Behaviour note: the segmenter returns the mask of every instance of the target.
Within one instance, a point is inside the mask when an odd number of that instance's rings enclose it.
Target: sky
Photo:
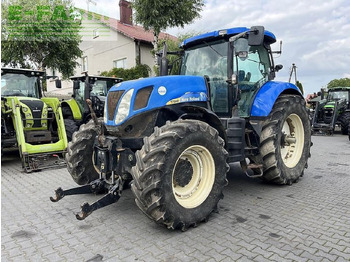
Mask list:
[[[332,80],[346,77],[350,78],[350,0],[310,0],[306,1],[290,0],[250,0],[246,1],[238,0],[204,0],[205,4],[199,18],[183,28],[169,28],[165,31],[176,36],[188,32],[202,33],[234,27],[262,25],[268,30],[275,34],[277,42],[271,46],[273,50],[279,50],[279,42],[282,41],[282,55],[275,55],[275,64],[283,64],[283,69],[277,73],[276,81],[288,81],[291,67],[293,62],[297,67],[297,78],[303,85],[305,94],[317,92]],[[119,0],[93,0],[96,4],[89,3],[89,10],[98,13],[119,19]],[[87,9],[87,2],[83,0],[74,0],[77,7]]]

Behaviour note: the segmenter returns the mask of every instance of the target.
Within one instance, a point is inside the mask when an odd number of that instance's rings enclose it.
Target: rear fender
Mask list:
[[[251,112],[251,117],[267,117],[270,113],[278,97],[282,94],[293,94],[300,95],[302,98],[302,94],[298,87],[293,84],[287,82],[269,81],[262,86],[255,97],[252,105]]]

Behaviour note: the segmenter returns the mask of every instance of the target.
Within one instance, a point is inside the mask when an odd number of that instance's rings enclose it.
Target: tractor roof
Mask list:
[[[330,89],[329,88],[328,92],[337,91],[345,91],[350,90],[350,87],[335,87]]]
[[[204,40],[209,41],[222,38],[225,37],[230,37],[250,30],[249,28],[243,27],[238,27],[234,28],[226,29],[214,31],[196,36],[189,38],[185,40],[181,43],[181,47],[187,47],[199,42],[203,42]],[[269,44],[276,42],[276,38],[274,34],[266,30],[264,31],[265,36],[264,41],[268,43]]]
[[[91,79],[98,80],[116,80],[116,82],[120,82],[124,79],[120,78],[112,77],[101,76],[97,76],[89,75],[90,80]],[[69,78],[72,80],[85,80],[86,78],[86,76],[84,75],[80,76],[73,76]]]
[[[29,69],[13,68],[1,68],[1,75],[8,73],[19,74],[21,74],[29,76],[43,76],[45,75],[45,71],[33,70]]]

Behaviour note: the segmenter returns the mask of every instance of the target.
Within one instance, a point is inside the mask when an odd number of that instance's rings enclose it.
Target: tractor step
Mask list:
[[[98,179],[91,182],[90,184],[66,190],[59,188],[55,191],[55,197],[50,197],[51,202],[57,202],[65,196],[72,195],[87,194],[92,193],[96,194],[103,193],[107,193],[101,198],[92,204],[91,205],[85,202],[81,207],[81,211],[75,215],[78,220],[84,220],[88,216],[94,211],[114,203],[118,201],[121,195],[124,183],[122,179],[118,178],[113,185],[109,184],[105,179]]]
[[[30,172],[45,169],[56,167],[62,167],[66,166],[63,156],[65,152],[66,151],[59,151],[61,152],[56,152],[40,154],[24,154],[22,160],[22,166],[25,172],[29,173]]]

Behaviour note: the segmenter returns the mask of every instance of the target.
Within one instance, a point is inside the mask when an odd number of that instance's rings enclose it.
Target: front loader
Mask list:
[[[63,154],[66,152],[67,145],[67,141],[63,118],[59,100],[55,98],[42,97],[42,81],[46,81],[45,72],[25,69],[3,68],[1,70],[1,151],[2,155],[8,148],[14,149],[18,148],[22,163],[23,169],[27,172],[58,166],[64,166]]]
[[[304,99],[299,89],[294,84],[274,81],[275,73],[283,67],[274,64],[272,51],[270,45],[276,42],[275,35],[260,26],[249,28],[241,27],[215,31],[187,39],[181,44],[182,51],[177,54],[182,57],[179,75],[166,76],[168,67],[166,47],[163,51],[160,70],[163,76],[119,83],[110,89],[107,96],[103,125],[95,124],[99,126],[99,133],[96,137],[91,160],[101,176],[96,181],[87,175],[81,178],[85,185],[68,190],[58,189],[55,197],[50,199],[55,202],[67,195],[89,193],[106,193],[101,199],[92,204],[85,203],[76,218],[84,219],[97,209],[115,202],[119,199],[124,186],[132,179],[131,186],[137,206],[151,219],[171,229],[186,229],[208,219],[209,215],[217,209],[217,204],[223,196],[223,188],[227,184],[226,175],[229,169],[229,163],[239,162],[248,176],[257,177],[269,183],[288,185],[298,181],[303,174],[310,154],[311,138],[311,130]]]

